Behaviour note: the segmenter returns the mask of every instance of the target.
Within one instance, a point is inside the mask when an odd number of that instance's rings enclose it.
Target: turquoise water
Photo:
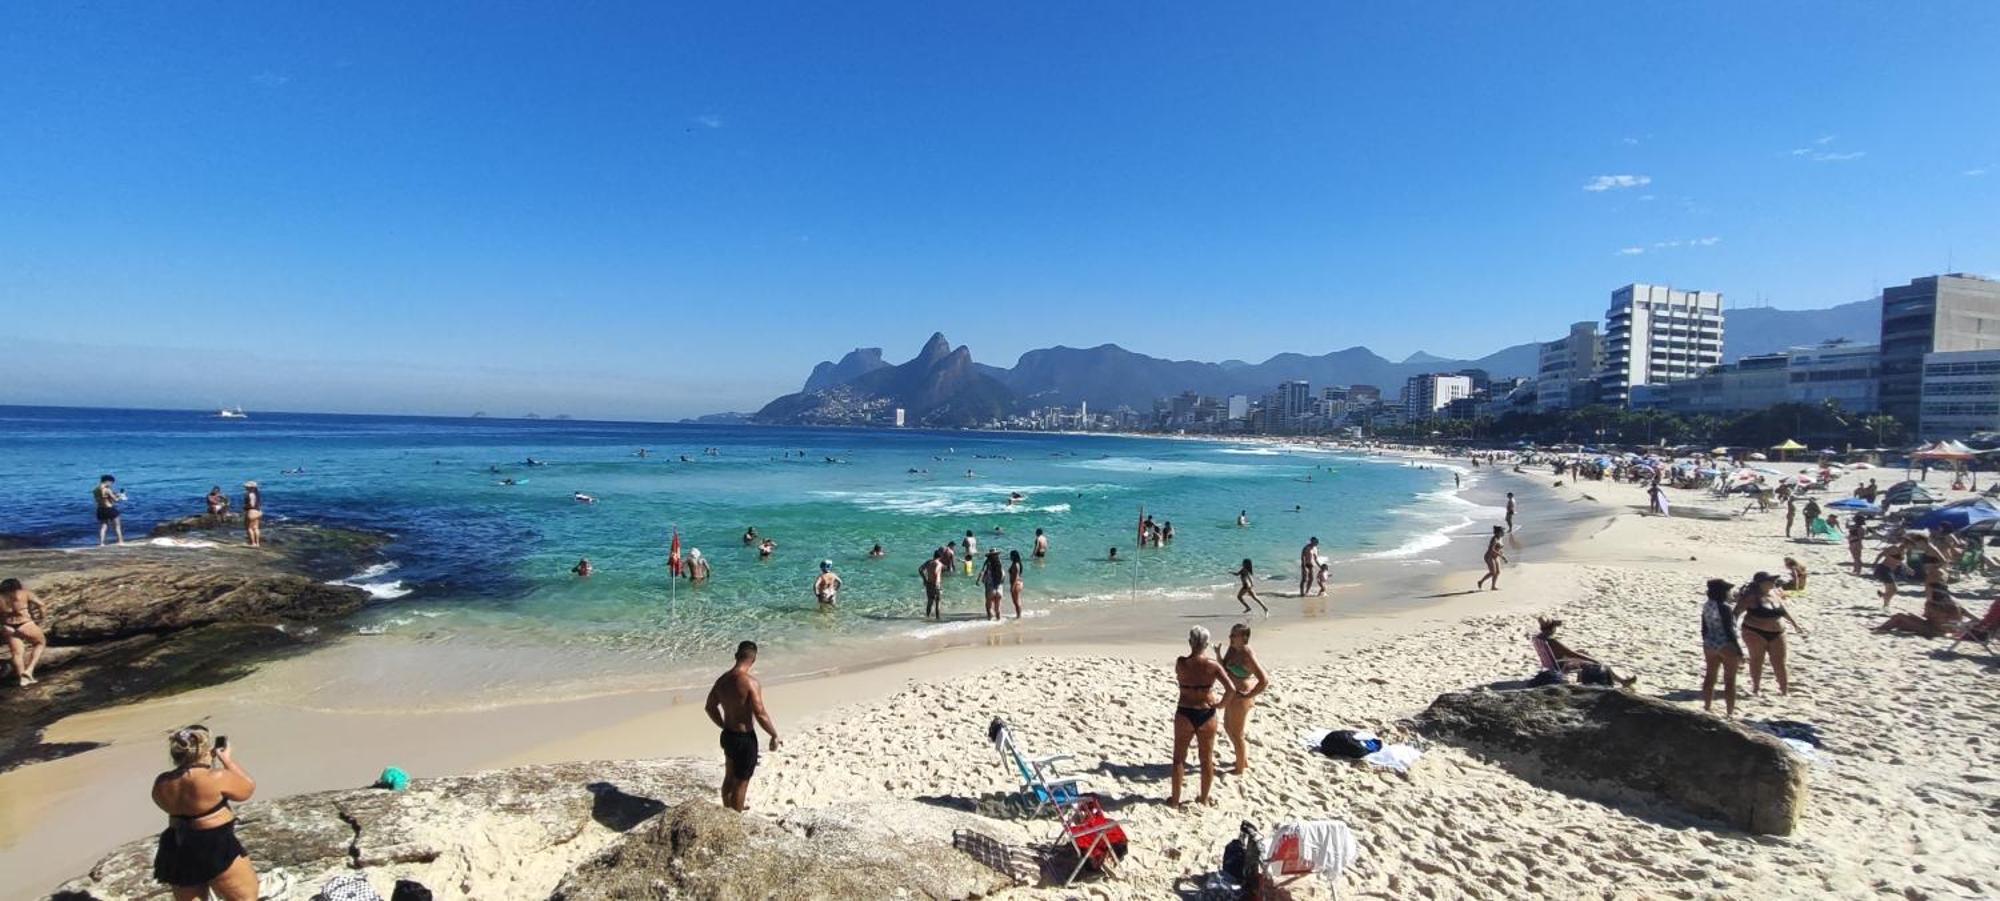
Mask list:
[[[370,589],[381,600],[344,630],[418,642],[599,649],[640,660],[709,659],[744,636],[782,645],[892,637],[924,638],[980,628],[981,595],[973,580],[960,576],[946,585],[947,623],[925,622],[916,568],[937,545],[973,530],[981,547],[1028,552],[1035,528],[1046,528],[1054,548],[1046,564],[1029,564],[1025,605],[1037,619],[1167,597],[1211,596],[1245,556],[1288,593],[1299,546],[1316,534],[1336,564],[1371,558],[1418,563],[1452,531],[1492,516],[1452,492],[1453,472],[1306,449],[1237,443],[1044,434],[776,429],[619,423],[266,414],[235,422],[195,412],[0,408],[10,452],[0,462],[0,533],[37,536],[63,545],[95,542],[89,495],[98,473],[114,473],[128,494],[126,529],[136,539],[155,521],[196,512],[212,483],[238,496],[244,479],[259,480],[269,515],[382,529],[396,535],[380,565],[341,578]],[[712,561],[713,578],[699,588],[669,579],[664,562],[673,530]],[[837,610],[820,611],[808,591],[820,559],[831,559],[846,584]],[[1166,549],[1136,549],[1134,527],[1141,508],[1178,532]],[[780,544],[768,561],[739,540],[749,525]],[[589,580],[568,574],[580,556],[596,566]],[[883,560],[866,556],[876,541],[888,550]],[[1105,562],[1114,544],[1127,561]]]

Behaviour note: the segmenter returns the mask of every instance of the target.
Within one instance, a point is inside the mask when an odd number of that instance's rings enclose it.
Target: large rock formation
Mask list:
[[[594,899],[980,898],[1014,883],[1012,878],[954,849],[954,834],[976,823],[974,816],[906,801],[868,802],[825,811],[798,811],[780,823],[725,810],[709,801],[722,775],[718,767],[706,761],[668,760],[537,765],[459,777],[414,780],[404,793],[370,788],[324,792],[240,805],[238,835],[262,874],[264,898],[305,901],[333,876],[359,874],[387,898],[397,877],[415,879],[441,898]],[[52,895],[65,901],[164,898],[169,894],[150,878],[154,839],[146,838],[121,847]]]
[[[1009,875],[979,862],[953,847],[953,834],[970,816],[910,802],[887,801],[795,814],[778,825],[730,811],[706,800],[691,800],[621,838],[564,877],[549,901],[646,901],[675,898],[745,901],[821,898],[890,899],[894,898],[961,899],[983,897],[1014,884]]]
[[[1618,803],[1623,792],[1670,802],[1689,812],[1754,833],[1789,835],[1796,827],[1807,797],[1806,762],[1771,736],[1749,732],[1729,721],[1671,703],[1623,691],[1575,686],[1509,691],[1481,690],[1441,695],[1414,722],[1425,735],[1474,748],[1530,781],[1558,790]]]
[[[272,655],[302,648],[319,633],[315,624],[354,613],[370,600],[366,590],[322,581],[329,573],[352,574],[382,544],[383,536],[295,524],[270,528],[265,549],[242,548],[228,536],[182,531],[171,545],[143,544],[84,552],[33,550],[0,552],[0,573],[21,578],[42,602],[37,619],[52,643],[37,671],[38,685],[0,693],[0,718],[11,727],[0,731],[0,769],[86,748],[37,746],[41,728],[64,716],[97,707],[238,678]],[[0,656],[0,674],[11,679],[11,666]]]
[[[238,835],[263,876],[264,898],[305,900],[332,876],[360,873],[386,898],[397,877],[414,878],[443,898],[544,898],[571,866],[597,852],[623,832],[677,803],[712,794],[722,775],[714,764],[685,760],[549,764],[447,778],[414,780],[404,793],[370,788],[325,792],[240,804]],[[52,897],[68,901],[161,898],[170,894],[150,877],[155,840],[148,837],[114,850],[85,875],[62,885]],[[373,776],[356,772],[357,783]]]
[[[897,408],[905,409],[907,425],[958,427],[983,424],[1006,414],[1015,402],[1010,390],[974,365],[969,350],[963,346],[954,349],[942,334],[934,334],[916,357],[903,364],[873,368],[840,382],[778,398],[758,412],[757,421],[774,424],[836,425],[888,424]],[[816,370],[815,379],[828,382],[829,374]]]

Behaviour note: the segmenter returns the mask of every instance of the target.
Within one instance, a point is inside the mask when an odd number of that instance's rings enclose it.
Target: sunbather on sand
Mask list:
[[[1538,617],[1539,637],[1545,642],[1556,661],[1559,670],[1566,675],[1580,672],[1591,666],[1601,667],[1605,675],[1613,682],[1628,689],[1638,680],[1636,676],[1622,678],[1610,667],[1588,655],[1570,648],[1554,638],[1554,631],[1563,624],[1563,620]]]

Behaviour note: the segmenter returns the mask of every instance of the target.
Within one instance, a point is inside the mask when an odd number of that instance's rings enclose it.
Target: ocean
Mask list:
[[[1355,567],[1437,566],[1452,533],[1498,518],[1454,489],[1455,471],[1471,486],[1480,472],[1268,443],[1067,434],[806,429],[606,422],[263,413],[232,421],[207,412],[0,407],[8,451],[0,460],[0,533],[77,546],[95,544],[90,492],[101,472],[118,476],[128,540],[143,540],[152,523],[199,512],[211,484],[239,499],[246,478],[260,482],[268,516],[379,530],[394,535],[381,562],[338,579],[368,589],[378,601],[353,621],[327,626],[412,661],[475,651],[520,665],[482,668],[480,687],[711,669],[744,637],[818,667],[960,643],[1144,630],[1159,638],[1161,603],[1234,614],[1231,571],[1249,557],[1272,594],[1290,594],[1300,545],[1317,535],[1343,583]],[[917,567],[940,544],[973,533],[980,548],[1029,553],[1035,528],[1050,535],[1051,556],[1027,567],[1024,622],[985,623],[976,580],[958,576],[946,584],[947,621],[925,621]],[[669,578],[665,560],[676,529],[686,550],[701,549],[714,575],[701,587]],[[820,610],[808,588],[824,558],[846,582],[837,609]],[[1164,549],[1134,546],[1140,511],[1174,525],[1177,539]],[[747,527],[779,543],[768,560],[740,540]],[[586,556],[595,570],[587,580],[569,573]],[[1295,613],[1299,601],[1265,598],[1274,608]]]

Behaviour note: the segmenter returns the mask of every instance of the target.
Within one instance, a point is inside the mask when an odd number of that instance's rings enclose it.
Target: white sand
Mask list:
[[[1946,642],[1869,633],[1882,616],[1873,583],[1840,571],[1846,548],[1784,541],[1781,512],[1727,521],[1639,516],[1640,488],[1603,482],[1561,488],[1561,497],[1617,515],[1561,547],[1560,561],[1509,567],[1501,589],[1397,615],[1260,632],[1253,642],[1274,681],[1250,722],[1251,772],[1217,783],[1214,808],[1166,808],[1176,639],[1194,619],[1165,623],[1157,646],[993,648],[949,653],[888,667],[772,688],[768,696],[788,743],[761,768],[750,795],[756,815],[885,795],[986,808],[1016,785],[985,738],[990,718],[1004,717],[1032,752],[1069,752],[1130,833],[1134,853],[1120,878],[1065,889],[1020,889],[1009,897],[1171,898],[1177,879],[1213,871],[1240,821],[1338,817],[1355,826],[1365,854],[1340,884],[1342,897],[1999,897],[2000,790],[1995,787],[1996,660],[1970,644],[1966,656],[1939,656]],[[1452,747],[1436,746],[1407,778],[1336,762],[1297,749],[1295,734],[1316,727],[1367,727],[1386,734],[1440,693],[1530,675],[1535,667],[1525,639],[1537,612],[1561,615],[1564,642],[1641,677],[1638,691],[1698,706],[1700,599],[1708,576],[1739,581],[1797,555],[1812,571],[1811,590],[1788,604],[1809,634],[1792,642],[1792,695],[1742,699],[1740,716],[1810,721],[1827,740],[1800,831],[1787,838],[1752,837],[1637,802],[1616,807],[1542,790]],[[692,753],[713,756],[714,732],[691,703],[661,710],[660,698],[628,698],[539,710],[506,709],[412,722],[391,717],[348,723],[362,731],[428,734],[436,747],[421,769],[436,772],[518,762]],[[49,741],[112,735],[120,745],[0,776],[0,826],[18,838],[31,816],[82,796],[114,802],[98,783],[111,760],[142,782],[157,751],[135,746],[166,720],[228,704],[238,731],[298,751],[296,732],[327,724],[278,714],[280,699],[243,699],[258,677],[161,703],[76,717],[51,731]],[[16,845],[0,852],[0,868],[49,884],[81,867],[46,873]],[[117,839],[58,816],[59,841],[106,851]],[[1022,843],[1047,825],[994,820],[993,835]],[[1467,589],[1477,576],[1478,545],[1461,541],[1466,568],[1449,580]],[[319,787],[308,774],[278,772],[266,786]],[[1677,512],[1710,505],[1692,492],[1674,492]],[[1301,898],[1327,896],[1310,880],[1293,885]],[[1523,534],[1534,535],[1537,509],[1522,509]],[[1232,761],[1226,740],[1218,735],[1219,769]],[[1912,591],[1898,609],[1920,609]]]

